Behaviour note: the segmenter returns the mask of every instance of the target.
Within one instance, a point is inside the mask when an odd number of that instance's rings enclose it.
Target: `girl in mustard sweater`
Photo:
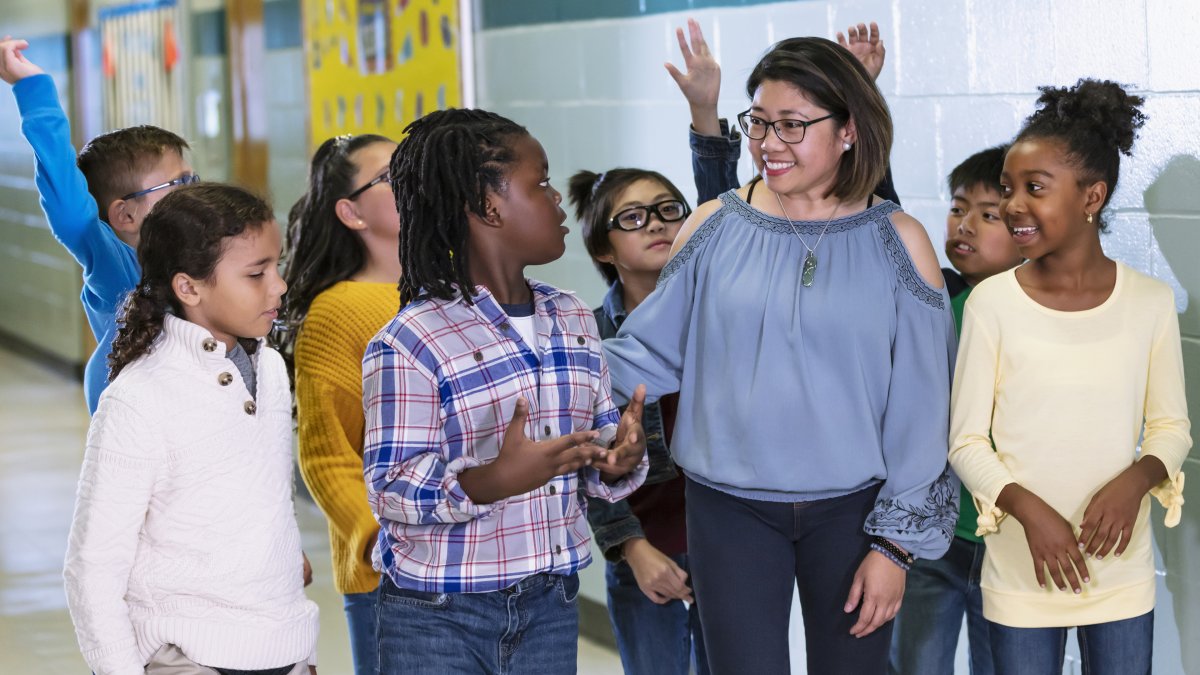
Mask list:
[[[952,402],[950,461],[979,505],[978,534],[988,536],[982,581],[984,607],[997,674],[1039,675],[1062,672],[1067,628],[1077,627],[1084,674],[1149,674],[1151,667],[1155,579],[1149,522],[1151,493],[1167,506],[1166,526],[1179,522],[1183,479],[1181,467],[1190,445],[1178,322],[1170,288],[1106,257],[1101,249],[1102,213],[1116,187],[1121,153],[1130,154],[1136,131],[1143,124],[1142,99],[1107,81],[1082,80],[1072,88],[1042,87],[1041,108],[1030,117],[1007,154],[1001,179],[1003,219],[1027,264],[980,282],[966,303]]]
[[[288,330],[281,334],[280,349],[293,373],[297,410],[300,469],[308,489],[328,519],[336,589],[344,595],[355,675],[377,672],[375,597],[380,578],[370,563],[379,528],[367,502],[362,463],[363,424],[361,360],[368,340],[398,311],[398,241],[399,219],[388,183],[388,164],[397,144],[379,135],[344,136],[329,139],[317,149],[311,164],[308,191],[291,210],[288,227],[288,255],[284,274],[290,289],[284,306]]]

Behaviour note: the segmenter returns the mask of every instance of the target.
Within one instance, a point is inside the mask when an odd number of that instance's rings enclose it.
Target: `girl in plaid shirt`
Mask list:
[[[611,401],[608,375],[591,309],[572,294],[524,277],[524,267],[548,263],[563,255],[566,232],[560,194],[549,184],[546,152],[523,126],[479,109],[435,111],[410,125],[392,160],[390,174],[401,222],[401,311],[369,344],[363,361],[365,414],[364,468],[370,506],[382,526],[374,562],[381,571],[379,630],[380,673],[510,672],[559,674],[576,670],[578,570],[591,561],[584,495],[616,501],[636,490],[647,473],[640,390],[623,416]]]

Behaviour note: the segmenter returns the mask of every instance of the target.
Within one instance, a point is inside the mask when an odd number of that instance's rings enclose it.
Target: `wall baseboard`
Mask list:
[[[31,360],[63,377],[77,381],[82,383],[84,374],[84,364],[72,361],[57,354],[52,353],[39,346],[5,331],[0,328],[0,347],[9,351],[21,357]]]

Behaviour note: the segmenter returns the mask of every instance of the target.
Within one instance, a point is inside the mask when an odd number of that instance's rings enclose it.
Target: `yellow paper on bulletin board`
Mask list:
[[[398,140],[407,124],[431,111],[461,105],[458,3],[454,0],[305,0],[303,17],[310,114],[311,148],[338,134],[378,133]]]

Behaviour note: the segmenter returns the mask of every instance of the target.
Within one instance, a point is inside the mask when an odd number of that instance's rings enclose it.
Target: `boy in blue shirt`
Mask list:
[[[20,53],[29,46],[27,41],[7,38],[0,42],[0,78],[12,85],[21,118],[22,132],[33,148],[36,160],[36,179],[41,205],[53,234],[83,268],[82,301],[90,327],[98,343],[85,368],[84,386],[89,412],[93,412],[108,379],[107,359],[116,330],[116,313],[126,294],[136,286],[142,274],[135,254],[142,222],[153,205],[175,186],[199,180],[184,157],[187,142],[171,132],[150,125],[117,130],[92,139],[77,156],[70,142],[70,125],[59,101],[53,79]]]

